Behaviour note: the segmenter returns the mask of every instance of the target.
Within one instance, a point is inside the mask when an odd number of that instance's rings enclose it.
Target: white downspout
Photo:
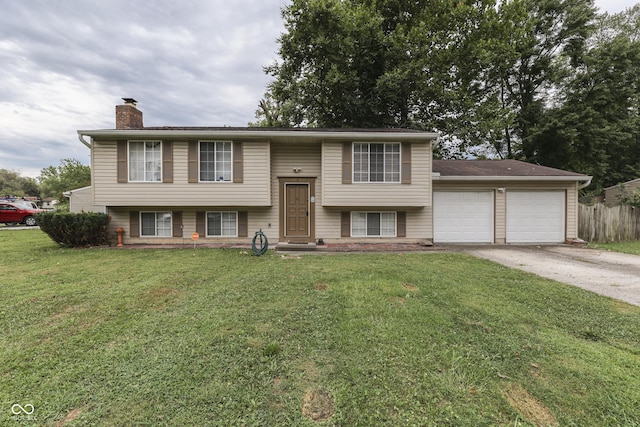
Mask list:
[[[91,144],[84,139],[82,134],[78,133],[78,138],[87,148],[91,149]]]
[[[581,184],[578,185],[578,190],[581,190],[585,188],[591,184],[593,177],[589,177],[589,179],[585,181]]]

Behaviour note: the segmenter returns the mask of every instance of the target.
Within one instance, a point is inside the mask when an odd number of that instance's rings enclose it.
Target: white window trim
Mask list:
[[[173,213],[170,211],[141,211],[139,214],[139,234],[141,238],[166,238],[173,237]],[[158,214],[169,214],[171,221],[169,228],[169,232],[170,232],[168,236],[161,236],[157,234],[158,230],[157,217]],[[142,218],[143,214],[155,214],[155,235],[149,235],[143,234],[143,220]]]
[[[217,238],[229,238],[238,237],[238,211],[205,211],[205,231],[206,237]],[[235,214],[235,234],[231,235],[213,235],[208,233],[209,227],[209,213],[219,213],[223,215],[226,214],[231,214],[231,213]]]
[[[137,183],[150,183],[154,184],[158,183],[162,183],[163,171],[163,140],[127,140],[127,176],[128,182]],[[131,143],[145,143],[147,142],[160,142],[160,174],[158,180],[148,181],[146,179],[142,180],[131,180]],[[146,171],[142,174],[146,177]]]
[[[234,151],[233,147],[234,145],[233,141],[229,140],[198,140],[198,144],[197,148],[198,154],[198,182],[203,183],[209,183],[224,184],[233,183],[233,172],[234,160],[233,155]],[[230,170],[231,175],[229,180],[201,180],[201,142],[213,142],[214,144],[221,143],[231,143],[230,153],[231,151]],[[216,161],[214,158],[214,168]],[[215,145],[214,147],[214,154],[215,152]]]
[[[393,238],[397,237],[398,229],[398,225],[397,223],[398,219],[398,215],[397,211],[351,211],[350,215],[350,231],[351,237],[364,238]],[[388,214],[390,213],[394,215],[394,231],[393,235],[382,235],[384,234],[376,235],[370,235],[366,234],[362,235],[355,235],[353,229],[353,225],[354,223],[353,218],[354,214],[373,214],[371,213],[380,214]],[[366,224],[364,229],[367,230]]]
[[[398,184],[402,182],[402,143],[398,142],[353,142],[351,150],[352,162],[351,161],[352,169],[352,183],[359,184],[371,184],[375,185],[392,184]],[[399,150],[398,173],[398,181],[370,181],[370,169],[368,173],[367,181],[357,181],[355,167],[356,163],[355,158],[355,144],[361,144],[359,145],[367,144],[370,146],[370,144],[387,146],[388,145],[397,145]],[[386,175],[386,171],[383,172],[383,177],[387,176]],[[383,165],[386,169],[386,163],[383,162]],[[370,168],[370,162],[369,165]]]

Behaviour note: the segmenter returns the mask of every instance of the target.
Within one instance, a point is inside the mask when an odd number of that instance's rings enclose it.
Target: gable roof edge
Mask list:
[[[437,175],[433,174],[433,181],[487,181],[491,182],[508,181],[536,181],[540,182],[547,181],[564,181],[568,182],[577,181],[590,181],[593,177],[585,175],[576,175],[536,176],[484,176],[480,175],[472,176],[447,176]]]
[[[94,130],[77,130],[78,136],[88,136],[92,138],[156,138],[169,137],[174,138],[178,137],[187,138],[233,138],[254,139],[263,138],[268,139],[294,137],[305,139],[343,140],[354,139],[363,140],[370,139],[374,140],[397,139],[408,141],[430,141],[434,143],[440,135],[436,132],[406,132],[389,130],[385,131],[368,130],[329,131],[317,130],[306,130],[302,132],[294,130],[248,130],[226,129],[222,128],[213,130],[201,129],[190,130],[186,129],[177,130],[171,129],[136,129],[116,130],[112,129]]]

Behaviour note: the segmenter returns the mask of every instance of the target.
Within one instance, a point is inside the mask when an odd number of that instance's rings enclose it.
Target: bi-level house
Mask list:
[[[143,114],[136,106],[135,100],[126,98],[124,104],[116,106],[116,129],[78,131],[81,139],[91,150],[92,186],[85,190],[92,205],[102,206],[111,217],[110,229],[123,228],[125,243],[182,243],[197,232],[201,241],[247,243],[259,229],[273,242],[289,243],[344,242],[396,242],[429,244],[443,242],[521,243],[531,241],[560,242],[577,237],[577,192],[591,177],[514,161],[432,161],[432,149],[438,134],[402,129],[355,129],[188,127],[143,127]],[[510,219],[509,212],[519,217]]]

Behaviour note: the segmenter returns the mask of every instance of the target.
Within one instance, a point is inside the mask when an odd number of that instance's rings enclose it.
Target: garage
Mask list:
[[[565,241],[565,216],[566,196],[564,191],[508,191],[506,195],[506,243],[560,243]]]
[[[434,191],[433,196],[434,224],[434,242],[439,243],[494,243],[494,191]]]

